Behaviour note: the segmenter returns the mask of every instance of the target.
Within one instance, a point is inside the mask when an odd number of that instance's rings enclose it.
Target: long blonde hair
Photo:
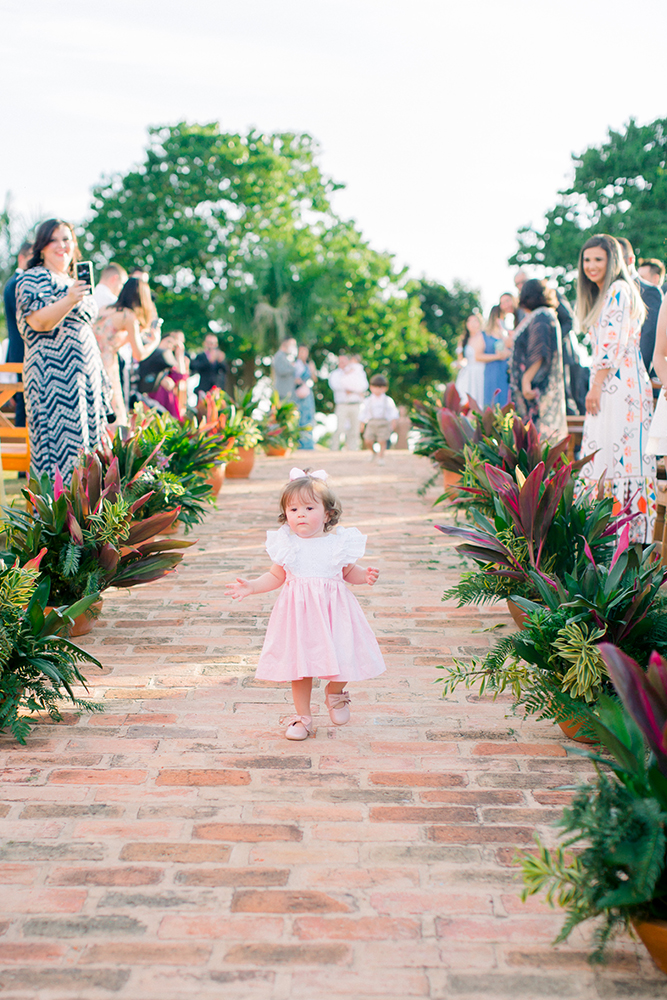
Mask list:
[[[579,254],[576,312],[582,330],[587,331],[598,322],[611,284],[618,279],[625,281],[630,301],[630,317],[643,323],[646,314],[646,310],[638,289],[629,272],[624,260],[620,244],[613,236],[602,234],[590,238],[583,246]],[[602,290],[584,274],[583,257],[586,250],[593,247],[599,247],[605,250],[607,257],[607,265]]]

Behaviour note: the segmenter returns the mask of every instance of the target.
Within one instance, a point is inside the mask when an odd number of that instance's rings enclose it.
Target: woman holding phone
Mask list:
[[[25,344],[23,379],[31,453],[31,472],[38,477],[45,472],[53,478],[57,468],[65,481],[69,480],[79,452],[96,448],[106,427],[106,417],[111,399],[111,388],[91,325],[97,316],[97,307],[88,284],[74,278],[74,263],[80,258],[76,238],[70,225],[59,219],[49,219],[40,225],[26,269],[17,281],[17,323]]]

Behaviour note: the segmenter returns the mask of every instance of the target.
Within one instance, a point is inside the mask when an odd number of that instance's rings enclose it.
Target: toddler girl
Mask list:
[[[364,555],[366,539],[357,529],[337,526],[342,512],[340,502],[326,482],[326,473],[322,470],[311,473],[294,468],[281,497],[279,520],[283,527],[267,533],[266,549],[273,562],[269,572],[253,580],[239,579],[226,585],[226,593],[236,600],[275,589],[285,584],[271,615],[256,675],[259,680],[291,681],[296,714],[291,720],[285,734],[289,740],[303,740],[315,734],[311,711],[312,677],[326,678],[326,704],[334,725],[344,725],[350,718],[350,697],[345,688],[347,682],[367,679],[381,674],[385,667],[377,641],[356,599],[344,583],[373,585],[379,576],[378,569],[357,567],[356,560]]]

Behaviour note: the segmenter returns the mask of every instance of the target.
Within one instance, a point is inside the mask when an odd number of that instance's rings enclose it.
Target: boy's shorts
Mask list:
[[[392,432],[391,422],[387,420],[379,418],[371,418],[366,424],[363,433],[363,440],[368,443],[384,443],[388,441]]]

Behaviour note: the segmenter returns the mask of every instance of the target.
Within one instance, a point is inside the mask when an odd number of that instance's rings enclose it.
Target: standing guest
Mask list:
[[[144,360],[139,363],[139,391],[158,403],[160,407],[168,412],[177,419],[181,420],[184,414],[178,391],[178,384],[187,379],[189,371],[184,348],[184,336],[182,331],[174,331],[163,336],[158,347]]]
[[[115,263],[110,263],[102,270],[97,284],[94,290],[93,295],[100,311],[103,309],[115,304],[122,289],[128,279],[127,271],[119,265]]]
[[[72,278],[73,264],[80,256],[72,228],[61,219],[50,219],[40,225],[26,270],[17,281],[17,319],[26,350],[23,375],[30,443],[32,473],[38,477],[45,472],[53,479],[57,468],[68,481],[81,448],[91,452],[99,445],[106,426],[106,417],[111,397],[111,390],[92,327],[97,314],[97,306],[86,283]]]
[[[661,290],[657,287],[641,278],[637,272],[635,265],[635,255],[630,240],[620,236],[617,241],[620,245],[624,261],[629,274],[639,290],[646,312],[641,331],[640,346],[642,357],[646,371],[650,373],[652,369],[652,361],[655,348],[657,321],[663,298]]]
[[[516,317],[518,306],[518,299],[511,293],[502,293],[499,300],[500,319],[506,332],[510,332],[518,325],[518,321]]]
[[[18,250],[17,269],[5,286],[3,295],[7,329],[8,333],[7,353],[5,359],[6,363],[22,363],[24,359],[24,343],[17,324],[17,312],[16,289],[18,278],[27,268],[29,259],[32,253],[32,243],[25,241]],[[15,427],[25,427],[26,423],[24,397],[22,393],[16,393],[13,397],[15,401]],[[14,382],[18,380],[16,376],[9,374],[6,379]]]
[[[309,346],[301,344],[298,348],[295,370],[296,385],[294,394],[300,417],[299,423],[302,430],[298,448],[306,450],[314,450],[313,430],[316,414],[315,399],[313,389],[317,376],[316,368],[312,360],[309,360]]]
[[[291,336],[283,339],[278,350],[272,358],[272,364],[274,387],[281,400],[294,400],[294,394],[296,378],[294,360],[297,350],[296,340]]]
[[[656,343],[653,364],[657,377],[662,382],[662,389],[659,395],[652,422],[646,451],[651,455],[667,456],[667,297],[665,297],[659,314],[656,333]]]
[[[371,377],[370,382],[370,394],[361,404],[359,416],[365,446],[370,448],[372,455],[371,461],[375,459],[374,444],[378,443],[380,447],[378,465],[384,465],[384,457],[391,434],[396,430],[399,414],[397,407],[393,399],[387,395],[388,391],[388,381],[384,375],[379,374]]]
[[[152,303],[148,286],[136,278],[129,278],[124,285],[114,305],[103,310],[94,327],[104,366],[112,386],[112,407],[116,417],[116,426],[127,425],[128,421],[125,393],[123,389],[119,364],[119,351],[127,345],[130,349],[130,357],[139,362],[149,357],[157,348],[160,338],[158,323],[151,323]]]
[[[510,377],[512,399],[519,415],[525,420],[532,420],[541,436],[557,442],[567,435],[567,423],[560,326],[556,314],[558,302],[555,292],[543,280],[527,279],[522,285],[519,305],[525,315],[515,332]]]
[[[461,367],[456,380],[456,387],[462,399],[475,402],[479,408],[483,405],[484,395],[485,361],[481,359],[484,352],[484,339],[482,333],[482,322],[479,314],[473,313],[467,318],[464,331],[457,348],[457,354]]]
[[[637,269],[639,277],[643,280],[660,288],[664,285],[666,269],[663,262],[655,258],[648,259],[641,259]]]
[[[507,403],[509,391],[508,360],[510,354],[508,338],[501,320],[501,311],[499,305],[493,307],[490,312],[486,327],[482,334],[484,346],[484,353],[481,357],[477,356],[477,360],[485,360],[483,402],[485,407],[494,404],[503,406]]]
[[[655,458],[646,453],[653,407],[652,389],[642,358],[640,340],[645,308],[637,285],[627,269],[619,242],[609,235],[590,237],[580,252],[577,295],[577,315],[582,329],[589,332],[592,348],[591,383],[586,399],[586,414],[583,431],[582,454],[595,454],[581,472],[584,483],[593,486],[605,475],[605,493],[615,497],[614,514],[630,503],[632,511],[642,515],[630,523],[630,540],[648,544],[652,539],[656,510]]]
[[[331,439],[331,450],[338,450],[340,446],[340,439],[343,434],[345,441],[344,448],[355,451],[360,449],[360,427],[359,410],[368,388],[367,375],[358,359],[343,352],[338,356],[338,366],[330,374],[328,380],[334,395],[335,409],[337,424]]]
[[[201,395],[205,395],[214,387],[225,388],[228,369],[224,352],[220,350],[217,335],[208,333],[204,339],[203,350],[193,358],[190,366],[192,374],[196,374],[200,376],[197,392]]]

